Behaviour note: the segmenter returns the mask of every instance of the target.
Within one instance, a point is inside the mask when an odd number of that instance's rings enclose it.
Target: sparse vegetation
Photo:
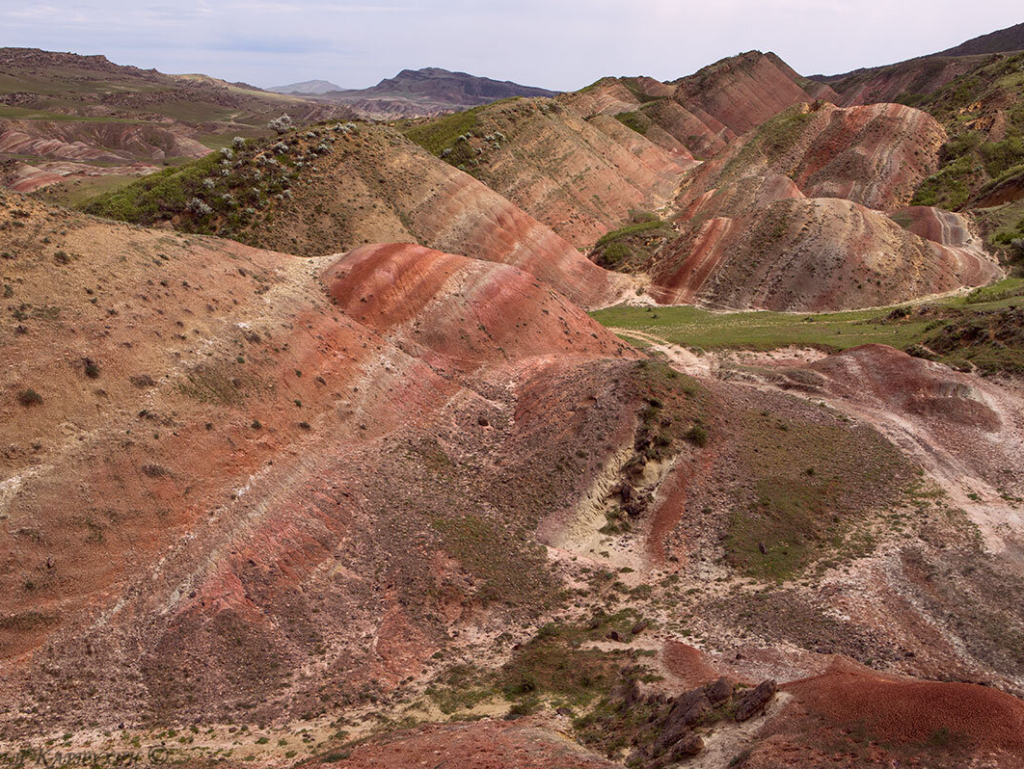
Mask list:
[[[463,515],[456,518],[436,518],[431,521],[432,526],[441,536],[443,549],[459,561],[466,570],[481,581],[476,596],[486,604],[494,602],[540,606],[553,600],[554,586],[547,571],[543,548],[527,538],[516,536],[481,516]]]
[[[259,215],[291,199],[293,185],[307,165],[331,151],[337,136],[353,131],[349,124],[336,124],[313,127],[303,133],[293,133],[288,140],[249,141],[238,136],[231,146],[180,167],[167,169],[95,198],[84,206],[84,210],[95,215],[135,223],[149,225],[174,219],[176,228],[183,231],[240,238]]]
[[[729,181],[736,174],[751,167],[761,158],[771,162],[785,154],[799,137],[806,126],[814,117],[814,113],[807,110],[806,105],[799,104],[785,110],[756,129],[756,134],[733,159],[728,162],[720,175],[721,182]]]
[[[869,511],[883,509],[899,497],[912,478],[912,468],[893,447],[875,433],[852,433],[841,426],[784,420],[774,416],[750,412],[743,422],[743,460],[755,484],[749,502],[738,499],[730,518],[725,547],[729,563],[742,572],[762,579],[787,580],[799,575],[816,558],[845,551],[860,555],[874,547],[871,535],[857,527]]]
[[[929,112],[945,126],[950,136],[940,153],[941,169],[921,184],[914,197],[915,205],[932,205],[955,210],[971,205],[1003,182],[1024,170],[1024,106],[1019,97],[1024,81],[1021,71],[1024,55],[1018,54],[983,61],[978,68],[953,80],[932,94],[915,99],[914,106]],[[993,116],[992,105],[997,105],[1008,119],[995,141],[990,138],[989,130]]]
[[[31,388],[27,388],[18,392],[17,397],[18,401],[22,406],[29,407],[43,403],[43,398],[38,392]]]
[[[411,125],[403,131],[408,138],[436,156],[441,157],[445,151],[454,148],[464,136],[472,134],[480,125],[479,115],[484,108],[480,107]],[[443,158],[454,164],[454,158],[449,157]]]
[[[599,610],[589,622],[577,623],[551,622],[540,627],[534,638],[518,647],[507,663],[494,671],[463,664],[453,665],[433,681],[427,692],[445,714],[472,711],[481,703],[500,698],[512,703],[510,713],[524,715],[536,709],[543,703],[551,707],[585,708],[596,700],[606,697],[621,680],[622,665],[635,665],[643,659],[643,654],[624,645],[622,649],[605,651],[585,646],[596,641],[604,641],[610,636],[628,639],[639,618],[635,611],[625,610],[611,614]],[[651,680],[651,672],[636,666],[633,674]]]

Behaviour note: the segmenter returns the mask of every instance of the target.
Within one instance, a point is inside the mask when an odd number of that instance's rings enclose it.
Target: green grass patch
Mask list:
[[[618,306],[590,313],[592,317],[604,326],[648,332],[677,345],[708,350],[729,349],[769,350],[793,345],[808,346],[837,351],[868,343],[882,343],[901,348],[921,338],[929,322],[908,320],[900,323],[880,323],[890,310],[867,310],[820,314],[796,314],[758,311],[754,312],[717,313],[690,306],[662,307],[655,308]]]
[[[966,296],[964,300],[965,305],[987,304],[997,302],[1002,302],[1008,299],[1019,297],[1024,297],[1024,278],[1008,278],[991,285],[976,289]]]
[[[458,517],[433,519],[430,524],[441,536],[443,549],[459,562],[477,583],[476,597],[486,604],[498,602],[513,605],[527,605],[540,608],[553,601],[555,588],[547,568],[545,549],[525,533],[511,532],[481,515],[464,515]]]
[[[446,149],[453,149],[461,136],[472,134],[480,125],[479,115],[483,108],[479,107],[462,112],[458,112],[406,128],[404,132],[409,139],[433,154],[440,157]]]
[[[149,226],[173,219],[177,230],[198,234],[217,235],[238,239],[259,217],[271,214],[274,207],[290,198],[293,181],[298,178],[303,167],[315,162],[309,155],[330,152],[331,132],[320,130],[312,139],[305,136],[297,143],[284,143],[276,138],[261,141],[249,140],[242,146],[209,154],[204,157],[145,177],[95,197],[80,205],[81,210],[97,216]]]
[[[642,135],[646,136],[652,125],[652,121],[645,114],[636,111],[620,113],[614,116],[621,123],[632,130]]]
[[[156,121],[148,121],[103,117],[89,117],[50,112],[23,108],[0,105],[0,118],[5,118],[21,120],[63,122],[79,122],[88,123],[93,122],[127,124],[138,124]]]
[[[53,204],[74,208],[82,206],[103,195],[109,194],[126,186],[140,178],[136,176],[118,175],[111,174],[107,175],[83,177],[79,179],[69,180],[45,187],[31,194],[32,196]]]
[[[984,179],[984,169],[975,159],[973,153],[958,158],[943,167],[940,171],[924,180],[917,190],[912,200],[912,205],[930,206],[953,210],[959,209],[967,202],[973,191]]]
[[[990,177],[997,178],[1024,163],[1024,138],[1020,135],[1016,134],[1007,137],[999,142],[987,142],[980,145],[979,152],[983,160],[985,170]]]
[[[957,366],[970,362],[987,372],[1019,370],[1019,356],[1024,343],[1014,330],[1015,309],[1024,305],[1024,278],[1009,278],[973,292],[917,306],[899,306],[830,313],[807,314],[758,311],[718,313],[691,306],[655,307],[618,306],[589,313],[602,325],[620,330],[620,335],[629,341],[629,330],[645,332],[673,344],[700,350],[740,349],[766,351],[790,346],[811,347],[834,352],[865,344],[884,344],[907,351],[921,345],[938,345],[938,359]]]
[[[488,670],[475,665],[459,664],[451,666],[431,683],[425,692],[445,714],[466,714],[482,703],[498,699],[512,703],[512,712],[522,714],[531,712],[543,702],[555,707],[585,708],[597,699],[605,697],[621,679],[620,668],[641,659],[641,653],[629,647],[628,642],[633,636],[631,630],[642,617],[636,610],[627,609],[611,614],[599,610],[590,620],[577,623],[551,622],[539,628],[534,638],[516,649],[507,663],[496,669]],[[625,642],[621,649],[605,651],[591,647],[594,642],[605,640],[614,631]],[[645,670],[641,675],[650,676]]]
[[[616,241],[620,241],[633,235],[644,234],[660,230],[667,230],[671,231],[671,227],[668,223],[658,219],[655,215],[651,214],[650,216],[655,218],[645,218],[644,220],[635,222],[608,233],[601,237],[596,243],[596,247],[604,246]]]
[[[741,492],[729,519],[725,546],[727,562],[742,573],[759,579],[782,581],[798,576],[818,558],[863,555],[874,546],[870,535],[856,527],[870,512],[895,502],[909,484],[913,467],[888,443],[874,431],[853,431],[843,425],[783,419],[767,412],[750,412],[744,415],[739,427],[743,434],[740,460],[756,483],[744,505]]]
[[[589,257],[593,261],[600,266],[624,272],[637,272],[645,270],[653,257],[665,243],[677,234],[669,223],[661,220],[656,214],[650,212],[632,211],[629,224],[606,234],[597,241]]]
[[[140,179],[124,187],[102,195],[84,206],[86,213],[127,222],[149,225],[184,211],[189,200],[204,191],[202,187],[202,179],[215,176],[220,158],[217,154],[211,154],[181,168],[171,168]]]

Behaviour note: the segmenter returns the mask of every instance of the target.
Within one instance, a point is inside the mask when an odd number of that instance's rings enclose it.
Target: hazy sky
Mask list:
[[[776,52],[802,74],[837,73],[858,67],[889,63],[947,48],[972,37],[1024,21],[1020,0],[739,0],[469,0],[343,0],[162,1],[88,0],[81,2],[0,0],[0,45],[103,54],[113,61],[174,73],[197,72],[265,87],[320,77],[348,87],[365,87],[404,68],[436,66],[557,89],[577,89],[605,75],[647,74],[662,79],[677,78],[725,56],[752,49]]]

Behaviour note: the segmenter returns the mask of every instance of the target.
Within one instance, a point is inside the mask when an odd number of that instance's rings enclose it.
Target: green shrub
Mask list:
[[[479,115],[482,108],[478,108],[456,113],[407,128],[404,133],[410,140],[437,156],[441,156],[445,150],[454,148],[460,137],[470,134],[480,126]]]
[[[694,424],[686,434],[686,438],[699,447],[703,447],[707,445],[709,439],[709,435],[705,427],[699,424]]]
[[[947,141],[940,151],[940,164],[944,165],[971,152],[979,147],[982,143],[984,138],[982,134],[974,131],[968,131]]]
[[[619,265],[632,257],[633,253],[629,246],[624,243],[619,242],[615,242],[608,245],[602,252],[600,261],[606,265],[614,267]]]
[[[1006,137],[1002,142],[987,142],[981,145],[979,149],[986,172],[993,177],[997,177],[1006,171],[1024,162],[1024,138],[1018,135]]]
[[[967,202],[974,182],[981,177],[982,170],[975,162],[971,155],[965,155],[948,164],[937,173],[925,180],[918,189],[912,201],[912,205],[935,206],[954,211]]]
[[[614,231],[608,233],[599,239],[596,245],[598,247],[607,245],[617,240],[633,235],[640,234],[668,227],[666,223],[660,220],[653,221],[644,221],[631,224]]]
[[[19,402],[22,406],[29,407],[40,404],[43,402],[42,396],[32,388],[27,388],[19,392],[17,396]]]

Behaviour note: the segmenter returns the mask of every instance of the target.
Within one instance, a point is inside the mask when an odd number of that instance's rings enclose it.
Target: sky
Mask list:
[[[1020,0],[705,0],[381,0],[276,0],[168,1],[84,0],[80,2],[0,0],[0,46],[20,46],[107,56],[111,61],[174,73],[198,73],[268,87],[312,79],[326,79],[344,87],[364,88],[407,68],[434,66],[559,90],[575,90],[607,75],[649,75],[665,81],[690,74],[705,65],[746,50],[774,51],[801,74],[836,74],[860,67],[890,63],[952,47],[964,40],[1024,21]]]

